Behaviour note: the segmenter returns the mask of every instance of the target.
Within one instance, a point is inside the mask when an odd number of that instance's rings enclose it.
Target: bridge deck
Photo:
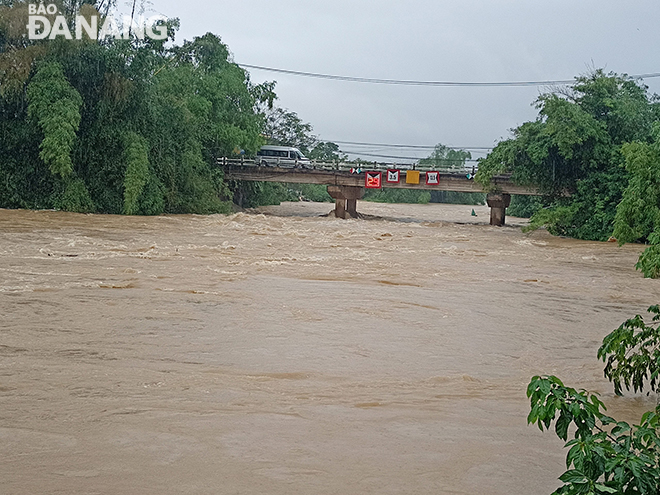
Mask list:
[[[229,180],[274,182],[329,185],[335,186],[365,187],[365,173],[356,174],[343,170],[309,169],[252,166],[246,165],[228,165],[223,167],[225,178]],[[424,171],[421,171],[420,184],[409,184],[405,182],[405,174],[402,173],[402,180],[398,183],[388,183],[383,180],[382,184],[383,188],[394,188],[448,191],[475,193],[485,192],[481,185],[461,174],[440,173],[438,185],[426,185],[424,178]],[[514,184],[508,176],[495,176],[492,181],[495,190],[502,194],[529,195],[539,195],[538,190]]]

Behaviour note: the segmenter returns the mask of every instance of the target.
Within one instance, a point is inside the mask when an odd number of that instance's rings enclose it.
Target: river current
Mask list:
[[[603,337],[625,320],[660,302],[660,281],[646,280],[633,267],[643,247],[555,238],[544,231],[522,234],[523,219],[508,218],[506,227],[489,227],[487,207],[447,205],[388,205],[359,202],[358,211],[374,216],[362,221],[322,217],[332,204],[290,203],[234,215],[136,217],[0,210],[0,492],[10,494],[80,493],[93,494],[548,494],[558,487],[566,453],[556,435],[525,424],[529,408],[524,389],[534,374],[556,374],[568,385],[600,392],[611,416],[636,422],[656,399],[631,394],[615,397],[595,353]]]

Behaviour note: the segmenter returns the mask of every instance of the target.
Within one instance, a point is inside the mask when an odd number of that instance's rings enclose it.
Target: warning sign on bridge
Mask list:
[[[426,184],[429,185],[438,185],[439,183],[439,172],[426,172]]]
[[[382,172],[371,172],[367,171],[365,177],[365,188],[382,188]]]
[[[400,171],[395,169],[389,169],[391,170],[387,170],[387,174],[386,181],[388,183],[399,183],[400,179]]]
[[[408,170],[406,174],[406,183],[409,184],[419,184],[420,182],[420,172],[415,170]]]

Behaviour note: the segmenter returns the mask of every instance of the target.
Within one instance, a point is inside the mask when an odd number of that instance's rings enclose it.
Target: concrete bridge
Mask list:
[[[339,218],[357,218],[357,200],[364,196],[366,182],[366,175],[371,169],[356,174],[344,169],[314,168],[310,169],[298,168],[267,167],[237,163],[229,163],[226,159],[223,164],[225,179],[241,181],[256,181],[327,185],[330,196],[335,199],[335,215]],[[465,192],[474,193],[487,193],[487,204],[491,208],[490,225],[504,226],[507,206],[509,206],[512,194],[521,195],[540,195],[537,190],[514,184],[508,176],[497,176],[493,178],[491,191],[486,191],[465,173],[438,172],[437,184],[428,184],[426,178],[427,172],[436,172],[431,170],[425,171],[419,170],[419,183],[406,183],[406,170],[401,170],[401,180],[396,183],[386,182],[383,178],[381,188],[392,188]],[[386,169],[377,170],[387,174]]]

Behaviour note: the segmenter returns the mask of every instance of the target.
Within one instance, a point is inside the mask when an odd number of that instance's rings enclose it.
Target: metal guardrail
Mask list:
[[[431,171],[435,171],[447,174],[452,174],[461,175],[470,174],[474,175],[477,171],[477,167],[447,168],[443,169],[425,165],[413,164],[404,164],[377,162],[359,163],[359,164],[348,162],[323,162],[312,160],[309,165],[304,166],[299,163],[292,165],[282,165],[282,168],[305,168],[315,170],[338,171],[348,171],[359,168],[365,171],[385,171],[389,169],[406,170]],[[255,159],[251,159],[242,157],[240,159],[223,157],[218,159],[216,163],[222,166],[251,166],[263,168],[268,168],[268,166],[263,166],[256,163]]]

